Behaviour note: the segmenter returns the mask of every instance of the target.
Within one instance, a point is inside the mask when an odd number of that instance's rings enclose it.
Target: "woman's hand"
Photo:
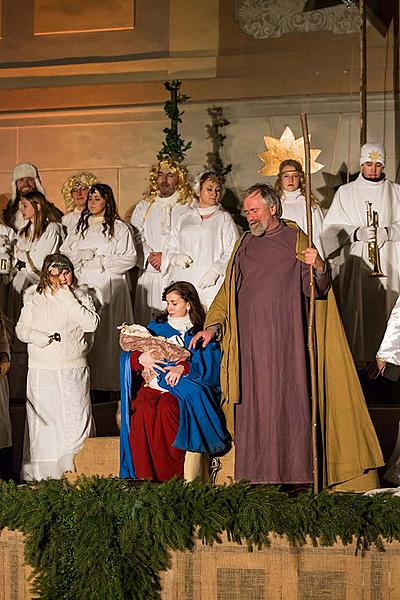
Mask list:
[[[161,361],[156,361],[153,355],[153,352],[149,350],[149,351],[144,352],[139,356],[138,361],[145,369],[154,370],[158,369],[160,371],[165,372],[163,366],[165,363]]]
[[[181,365],[177,365],[175,366],[169,366],[165,367],[164,371],[168,371],[167,376],[166,374],[165,379],[166,383],[172,387],[174,387],[179,381],[184,371],[184,367]]]

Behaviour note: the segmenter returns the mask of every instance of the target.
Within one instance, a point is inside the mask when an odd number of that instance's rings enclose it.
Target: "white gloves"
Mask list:
[[[201,289],[207,288],[212,286],[215,285],[220,275],[219,274],[215,269],[211,268],[210,270],[203,274],[198,283],[198,287]]]
[[[368,242],[373,242],[375,238],[375,228],[372,226],[365,226],[357,229],[356,232],[355,237],[357,241]]]
[[[92,260],[96,255],[96,254],[95,250],[88,248],[86,248],[82,250],[81,249],[79,258],[80,262],[87,262]]]
[[[170,261],[171,265],[181,268],[188,268],[192,265],[193,261],[191,257],[185,254],[174,254],[176,255],[172,255]]]
[[[101,261],[101,256],[97,255],[95,250],[91,249],[83,249],[80,253],[79,262],[82,267],[87,269],[94,270],[100,270],[101,272],[104,270]]]
[[[375,241],[375,229],[373,226],[365,227],[360,227],[356,232],[356,240],[365,242],[370,243]],[[388,228],[384,227],[378,227],[376,231],[376,235],[378,246],[389,240]]]

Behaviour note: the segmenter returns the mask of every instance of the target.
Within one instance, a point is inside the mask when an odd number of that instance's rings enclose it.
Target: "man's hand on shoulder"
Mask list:
[[[197,344],[201,341],[202,341],[202,347],[205,348],[208,344],[214,338],[216,334],[215,330],[211,328],[207,328],[207,329],[200,331],[196,334],[195,335],[190,342],[189,346],[189,350],[195,348]]]
[[[311,265],[315,268],[316,272],[322,274],[325,270],[325,263],[315,248],[306,248],[303,252],[305,259],[306,264]]]

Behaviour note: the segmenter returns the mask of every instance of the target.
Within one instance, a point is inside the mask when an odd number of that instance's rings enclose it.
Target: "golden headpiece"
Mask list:
[[[266,164],[257,172],[266,176],[276,176],[279,172],[279,166],[281,162],[287,159],[293,159],[298,161],[304,169],[305,162],[304,141],[303,137],[296,139],[290,127],[286,126],[280,138],[279,139],[268,136],[264,136],[264,140],[267,150],[258,154],[258,157]],[[315,173],[325,166],[315,161],[321,152],[321,149],[310,149],[310,167],[311,173]]]
[[[149,175],[149,189],[144,193],[144,197],[151,203],[154,202],[155,198],[159,194],[158,179],[159,174],[163,172],[171,172],[176,173],[178,177],[178,181],[176,189],[178,193],[178,202],[181,204],[191,204],[193,197],[193,191],[188,181],[189,177],[188,171],[185,165],[168,157],[161,160],[151,168]]]
[[[93,185],[98,182],[97,178],[93,173],[89,172],[80,172],[80,173],[72,175],[65,181],[62,187],[62,195],[63,195],[67,212],[73,211],[75,207],[71,194],[71,190],[75,188],[86,187],[90,188]]]

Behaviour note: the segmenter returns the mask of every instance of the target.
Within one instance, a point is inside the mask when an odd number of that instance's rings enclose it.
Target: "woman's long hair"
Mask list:
[[[280,163],[279,168],[278,176],[277,180],[275,184],[275,189],[278,194],[280,199],[284,202],[285,192],[282,186],[282,181],[283,169],[288,166],[289,166],[298,173],[299,177],[299,189],[301,193],[305,199],[305,174],[302,167],[301,163],[299,161],[292,159],[286,159]],[[319,205],[318,200],[311,193],[311,205],[314,207]]]
[[[184,301],[189,303],[189,317],[192,323],[192,327],[189,331],[194,334],[203,329],[206,314],[204,308],[201,303],[199,296],[195,287],[191,283],[184,281],[177,281],[179,282],[174,282],[164,289],[162,298],[165,302],[168,294],[174,292],[180,296]],[[156,319],[157,322],[167,322],[168,318],[168,313],[166,309]]]
[[[103,224],[102,233],[110,238],[114,235],[114,226],[115,220],[121,220],[119,216],[112,188],[108,185],[103,183],[99,183],[92,185],[89,191],[86,203],[76,227],[76,232],[81,233],[82,238],[89,227],[89,219],[91,215],[88,206],[89,199],[92,193],[98,192],[102,199],[105,200],[105,210],[103,218]]]
[[[34,210],[34,216],[32,224],[33,226],[33,232],[32,241],[39,239],[42,236],[50,222],[59,222],[59,219],[57,218],[52,206],[48,202],[43,194],[38,191],[32,191],[23,196],[20,200],[27,200],[32,206]],[[19,234],[26,238],[30,237],[30,229],[31,223],[30,220],[21,230]]]
[[[49,268],[54,263],[60,263],[61,265],[65,264],[65,268],[68,268],[72,274],[73,279],[71,288],[74,289],[77,285],[77,281],[74,270],[74,266],[68,257],[60,253],[53,253],[45,257],[42,268],[40,274],[40,280],[36,290],[41,295],[47,288],[53,290],[51,283]]]

